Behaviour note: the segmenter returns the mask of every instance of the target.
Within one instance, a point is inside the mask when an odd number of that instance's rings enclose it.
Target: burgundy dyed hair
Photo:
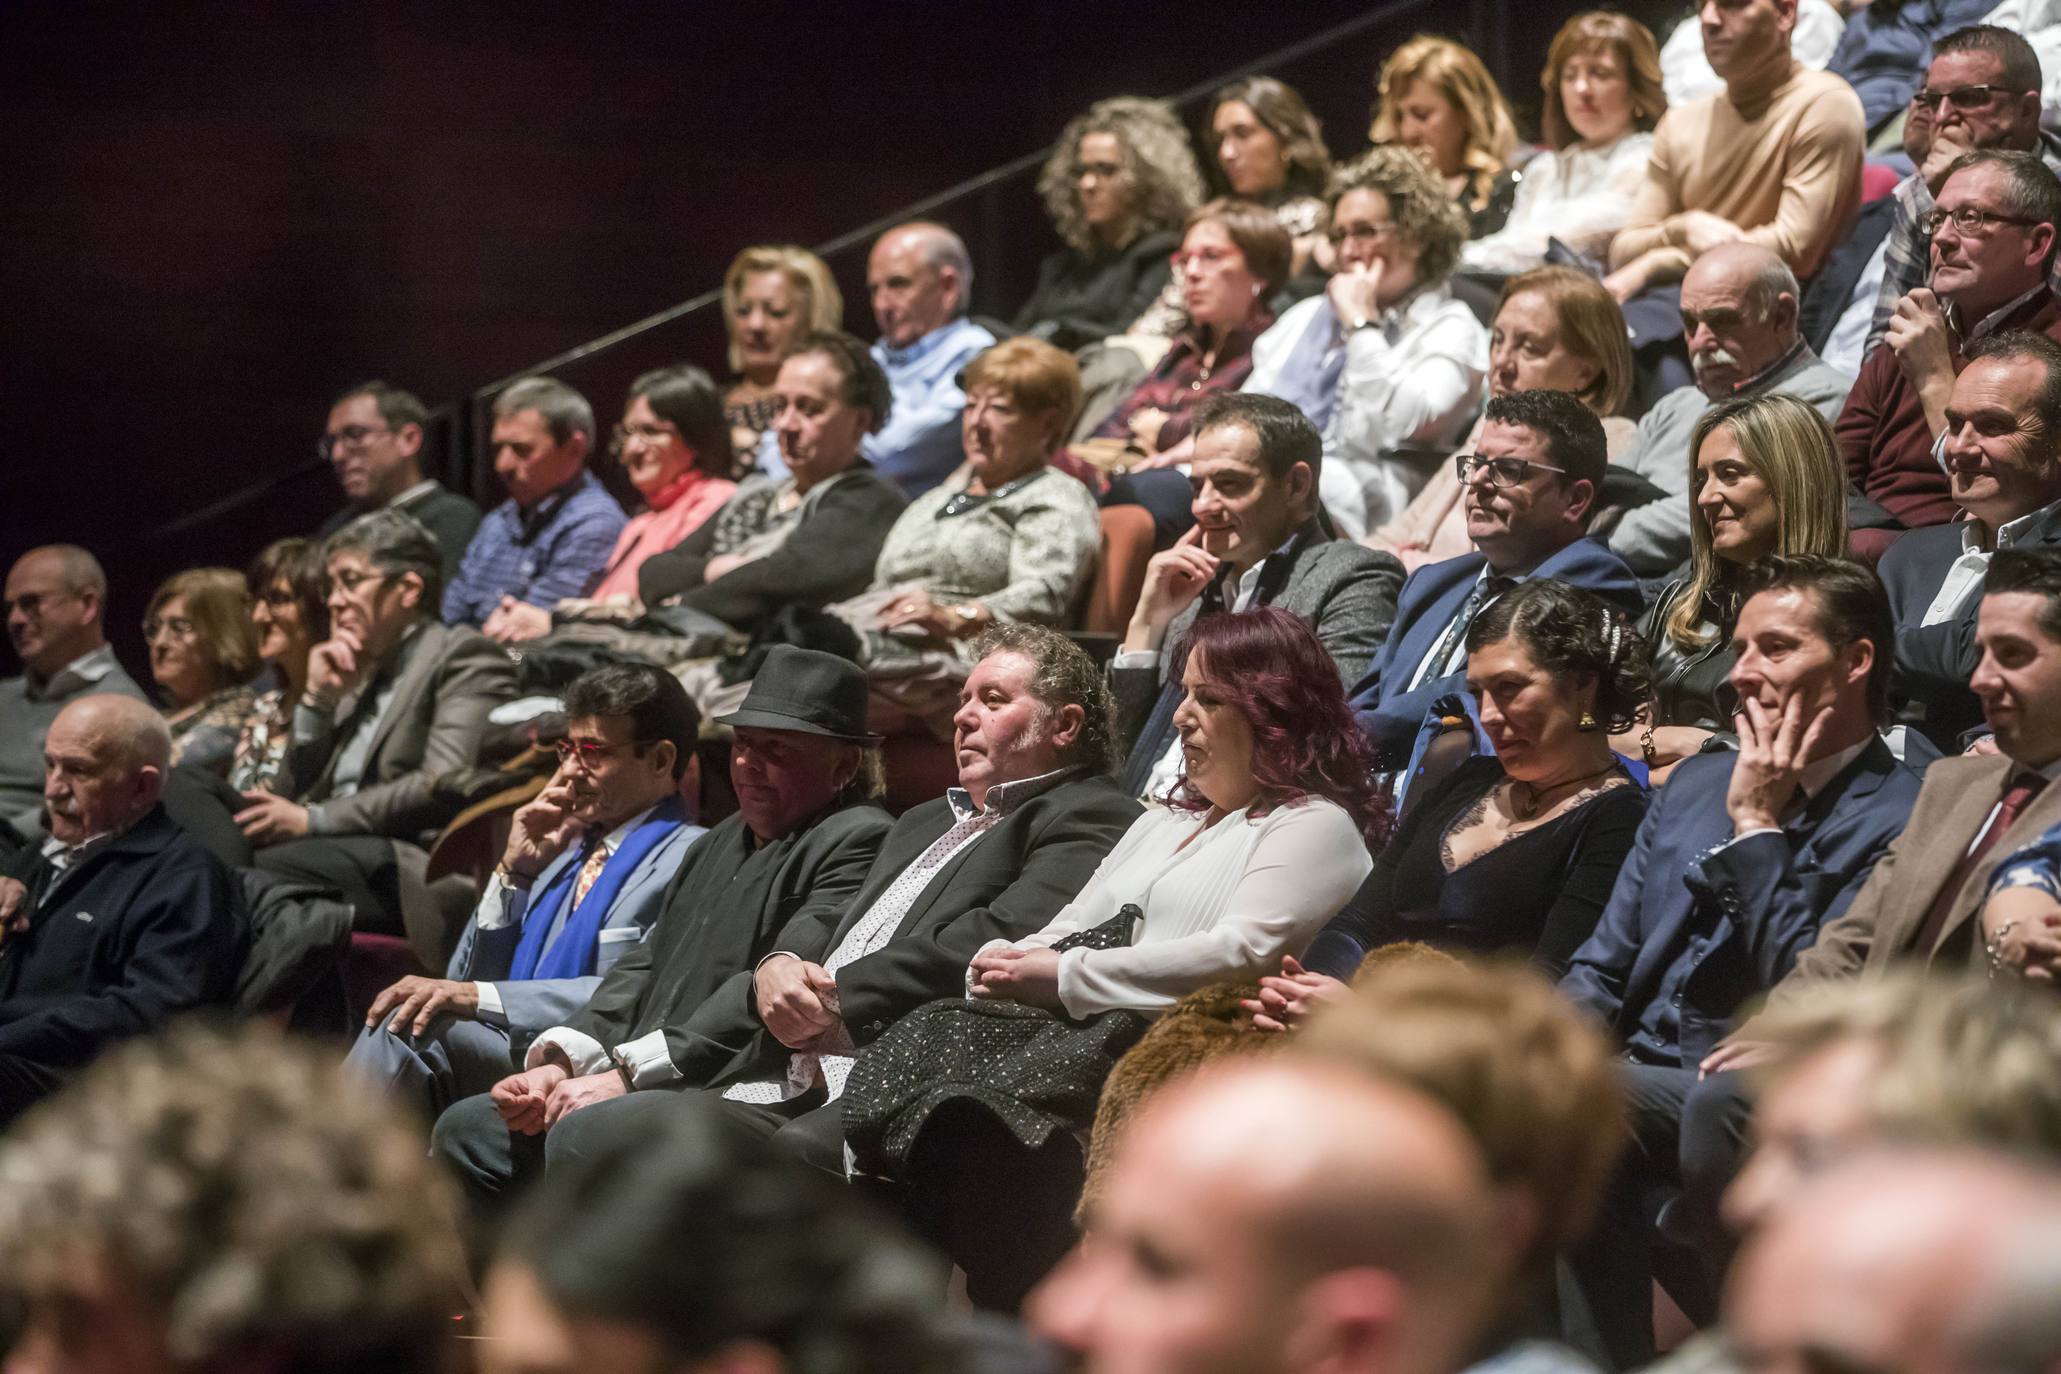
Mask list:
[[[1252,771],[1262,793],[1254,814],[1315,794],[1344,807],[1375,849],[1386,840],[1391,818],[1373,783],[1375,757],[1348,704],[1335,663],[1304,619],[1277,607],[1262,607],[1243,612],[1211,614],[1198,620],[1183,643],[1183,660],[1204,653],[1211,681],[1218,695],[1245,720],[1253,736]],[[1187,811],[1205,811],[1213,804],[1184,779],[1170,792],[1167,805]]]

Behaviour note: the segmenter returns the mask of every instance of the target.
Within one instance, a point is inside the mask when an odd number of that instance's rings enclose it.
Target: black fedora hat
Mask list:
[[[772,646],[751,683],[746,698],[736,711],[716,719],[717,724],[803,732],[861,744],[879,743],[883,737],[866,730],[868,687],[866,673],[853,662],[833,654],[787,645]]]

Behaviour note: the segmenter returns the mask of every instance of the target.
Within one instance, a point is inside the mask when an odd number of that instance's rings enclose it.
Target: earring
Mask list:
[[[1584,733],[1594,733],[1599,727],[1599,723],[1591,710],[1584,708],[1578,721],[1577,730]]]

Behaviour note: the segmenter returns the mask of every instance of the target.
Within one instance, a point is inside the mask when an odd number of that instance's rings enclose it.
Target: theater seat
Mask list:
[[[1154,553],[1154,522],[1150,511],[1139,505],[1120,505],[1100,510],[1101,558],[1098,574],[1090,589],[1081,627],[1091,633],[1120,635],[1126,628],[1141,594],[1148,562]]]

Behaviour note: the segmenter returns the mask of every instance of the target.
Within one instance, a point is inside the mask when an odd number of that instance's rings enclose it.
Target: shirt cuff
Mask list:
[[[478,1019],[485,1023],[505,1028],[508,1023],[503,1003],[496,984],[492,982],[479,981],[473,984],[476,993]]]
[[[319,709],[304,702],[296,706],[293,716],[291,732],[292,742],[305,743],[320,739],[331,733],[334,727],[334,711]]]
[[[1709,852],[1713,854],[1720,853],[1748,839],[1761,834],[1774,834],[1779,835],[1783,833],[1778,827],[1757,827],[1737,834],[1731,839],[1716,846]]]
[[[651,1089],[679,1081],[682,1076],[670,1059],[662,1030],[657,1030],[618,1046],[611,1059],[627,1069],[633,1087],[639,1090]]]
[[[481,932],[501,929],[508,925],[508,899],[513,890],[497,869],[489,879],[476,908],[475,917],[476,926]]]
[[[548,1062],[546,1051],[555,1047],[569,1061],[576,1076],[585,1076],[608,1068],[611,1062],[605,1047],[592,1037],[566,1027],[555,1027],[546,1031],[531,1044],[524,1061],[524,1069],[534,1069]]]
[[[305,808],[309,835],[316,836],[331,833],[331,829],[320,804],[312,804]]]
[[[1156,669],[1160,660],[1160,651],[1153,649],[1144,650],[1118,650],[1111,659],[1111,668],[1117,670]]]

